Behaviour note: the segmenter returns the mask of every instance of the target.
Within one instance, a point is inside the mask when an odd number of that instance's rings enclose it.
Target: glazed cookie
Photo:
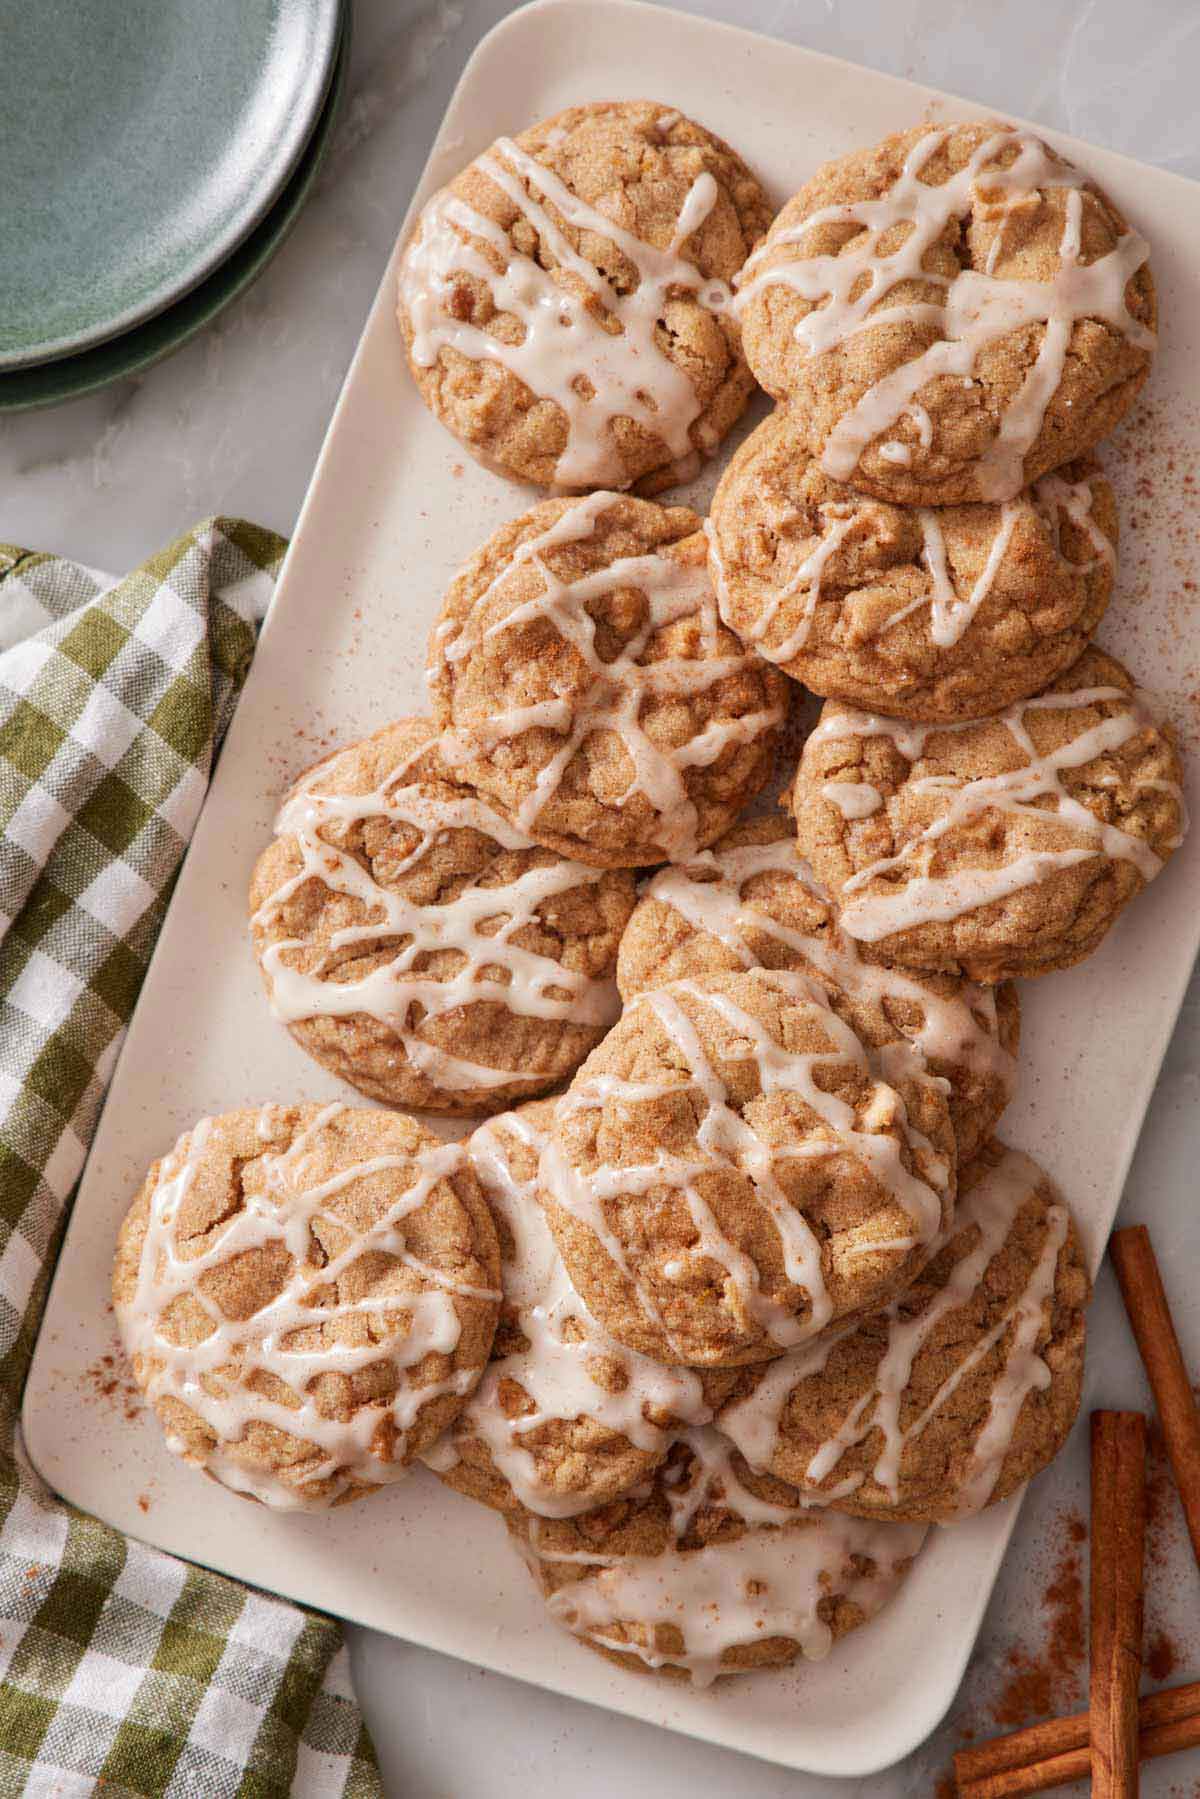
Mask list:
[[[491,465],[521,479],[564,489],[625,488],[638,481],[650,491],[690,477],[740,415],[755,385],[741,353],[728,287],[773,214],[759,184],[731,148],[670,107],[643,101],[588,104],[570,109],[512,139],[502,138],[426,205],[401,266],[398,315],[414,377],[426,404],[454,435]]]
[[[827,703],[817,728],[806,742],[792,795],[799,846],[836,900],[842,929],[879,957],[917,968],[949,970],[986,983],[1068,967],[1095,950],[1125,904],[1161,869],[1186,829],[1174,730],[1159,723],[1123,666],[1093,647],[1045,693],[989,719],[958,726],[915,725]]]
[[[491,1362],[480,1384],[451,1429],[423,1458],[452,1487],[503,1512],[567,1517],[601,1506],[642,1480],[662,1461],[680,1424],[707,1422],[712,1413],[699,1374],[687,1368],[668,1368],[618,1344],[600,1329],[570,1284],[535,1194],[537,1165],[553,1113],[553,1101],[538,1101],[479,1126],[468,1143],[468,1156],[490,1204],[500,1240],[503,1301]]]
[[[455,750],[456,764],[517,826],[539,842],[598,867],[632,867],[688,854],[719,836],[768,777],[787,704],[787,681],[720,624],[698,517],[688,510],[601,492],[583,499],[546,501],[495,532],[453,581],[432,636],[428,677],[436,714]]]
[[[897,504],[924,506],[1010,499],[1046,472],[1082,455],[1115,427],[1144,383],[1153,353],[1156,303],[1146,243],[1088,178],[1032,136],[998,122],[919,127],[828,164],[785,207],[744,272],[735,309],[741,317],[746,356],[764,388],[790,405],[795,430],[827,475]]]
[[[631,876],[598,872],[534,844],[449,772],[430,721],[409,717],[328,758],[302,779],[283,804],[273,841],[255,867],[249,900],[255,948],[273,1008],[305,1050],[340,1077],[381,1102],[454,1113],[489,1112],[565,1079],[603,1035],[619,1009],[612,979],[618,940],[635,902]]]
[[[960,1204],[946,1240],[909,1293],[821,1346],[783,1358],[759,1375],[741,1378],[747,1388],[722,1411],[718,1423],[753,1466],[768,1469],[823,1503],[858,1516],[926,1522],[951,1522],[1007,1497],[1059,1453],[1077,1413],[1082,1386],[1089,1280],[1072,1220],[1043,1171],[1028,1158],[993,1141],[960,1176]]]
[[[686,981],[637,997],[558,1103],[551,1139],[540,1159],[539,1191],[570,1276],[588,1307],[613,1336],[657,1360],[720,1368],[770,1359],[854,1312],[884,1303],[916,1276],[953,1200],[954,1143],[942,1083],[910,1077],[897,1090],[876,1078],[857,1036],[826,1006],[820,986],[800,973],[759,970]]]
[[[133,1370],[175,1453],[235,1491],[275,1507],[317,1509],[355,1499],[397,1479],[460,1411],[486,1364],[499,1310],[499,1249],[489,1210],[460,1146],[443,1144],[407,1117],[335,1104],[249,1108],[202,1120],[150,1171],[120,1230],[113,1275],[113,1306]]]
[[[721,617],[744,641],[816,693],[893,715],[933,721],[980,717],[1040,690],[1079,657],[1105,610],[1113,585],[1117,520],[1113,491],[1092,462],[1072,463],[1006,503],[911,509],[864,497],[831,480],[796,442],[787,412],[779,408],[738,450],[718,486],[706,528]]]
[[[805,1660],[821,1660],[840,1637],[871,1620],[895,1591],[925,1539],[923,1527],[850,1518],[821,1508],[804,1510],[797,1492],[769,1476],[756,1476],[714,1431],[687,1431],[647,1490],[571,1521],[551,1522],[526,1516],[509,1527],[543,1593],[550,1615],[584,1643],[619,1665],[708,1686],[718,1677]]]
[[[624,1000],[679,979],[761,967],[800,970],[818,981],[830,1006],[854,1031],[892,1084],[906,1069],[928,1072],[950,1084],[947,1098],[961,1162],[972,1156],[998,1120],[1014,1091],[1020,1008],[1014,986],[979,987],[951,975],[920,975],[869,962],[837,927],[835,909],[797,850],[792,828],[780,818],[762,818],[742,823],[690,863],[659,870],[645,891],[622,938],[616,978]]]

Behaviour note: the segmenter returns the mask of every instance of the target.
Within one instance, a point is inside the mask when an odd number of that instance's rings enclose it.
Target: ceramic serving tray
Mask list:
[[[497,1517],[448,1492],[423,1470],[367,1502],[326,1516],[278,1515],[236,1499],[170,1457],[147,1413],[97,1396],[115,1340],[106,1294],[114,1231],[146,1164],[199,1115],[251,1101],[344,1096],[270,1017],[247,944],[243,895],[283,785],[330,742],[349,739],[421,704],[425,636],[451,573],[484,536],[535,496],[479,468],[426,413],[406,372],[393,314],[395,259],[386,273],[329,431],[270,616],[138,1006],[79,1193],[28,1385],[24,1424],[32,1459],[49,1482],[74,1503],[145,1540],[291,1597],[535,1683],[804,1770],[858,1777],[900,1758],[932,1729],[954,1696],[1018,1510],[1012,1502],[932,1538],[897,1602],[823,1661],[692,1691],[613,1668],[548,1623]],[[512,15],[475,52],[448,111],[412,208],[492,140],[575,101],[650,96],[687,111],[735,143],[782,201],[824,160],[916,122],[978,115],[979,107],[719,24],[612,0],[543,0]],[[1084,967],[1025,986],[1021,1089],[1004,1135],[1042,1160],[1062,1183],[1098,1262],[1200,936],[1200,830]],[[1187,496],[1183,472],[1200,426],[1200,186],[1050,134],[1108,188],[1153,243],[1165,338],[1143,415],[1106,450],[1126,533],[1120,584],[1101,638],[1151,687],[1178,701],[1185,739],[1194,735],[1183,697],[1198,686],[1189,655],[1187,589],[1195,532],[1162,494]],[[712,477],[684,496],[704,507]]]

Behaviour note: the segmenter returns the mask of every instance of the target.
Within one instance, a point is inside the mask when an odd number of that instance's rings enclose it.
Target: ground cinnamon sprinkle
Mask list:
[[[1151,1418],[1147,1435],[1146,1520],[1147,1558],[1150,1568],[1162,1568],[1168,1563],[1179,1534],[1179,1504],[1161,1430],[1157,1418]]]
[[[1195,638],[1197,578],[1200,573],[1200,537],[1196,504],[1200,475],[1196,451],[1197,418],[1193,408],[1181,409],[1176,399],[1170,405],[1151,391],[1115,433],[1102,458],[1118,492],[1122,526],[1121,565],[1116,604],[1100,635],[1138,673],[1141,656],[1158,651],[1175,671],[1164,698],[1186,746],[1200,741],[1200,667]]]
[[[1087,1527],[1079,1514],[1069,1514],[1063,1521],[1064,1542],[1041,1600],[1047,1619],[1046,1639],[1039,1654],[1014,1645],[1007,1656],[1008,1677],[999,1695],[989,1708],[990,1720],[999,1728],[1018,1728],[1036,1718],[1058,1714],[1071,1708],[1082,1690],[1087,1649],[1081,1545],[1087,1540]]]
[[[1175,1646],[1165,1633],[1160,1631],[1146,1645],[1144,1660],[1146,1671],[1152,1683],[1156,1686],[1164,1684],[1170,1680],[1178,1665],[1178,1656]]]
[[[991,1698],[976,1679],[963,1711],[950,1723],[951,1752],[967,1743],[1021,1727],[1042,1718],[1073,1713],[1086,1703],[1087,1671],[1087,1635],[1085,1593],[1087,1523],[1080,1513],[1071,1509],[1059,1515],[1048,1548],[1054,1556],[1040,1602],[1045,1632],[1041,1648],[1034,1651],[1015,1644],[1002,1659],[999,1690]],[[934,1783],[933,1799],[953,1799],[957,1791],[953,1775],[949,1771]]]
[[[1084,1516],[1072,1511],[1060,1515],[1047,1548],[1056,1554],[1042,1597],[1045,1638],[1039,1650],[1013,1646],[1002,1659],[996,1694],[997,1675],[980,1668],[962,1710],[947,1730],[951,1749],[1050,1717],[1071,1714],[1086,1705],[1088,1643],[1085,1589],[1088,1531]],[[1157,1420],[1151,1419],[1147,1435],[1147,1576],[1144,1663],[1148,1690],[1181,1678],[1194,1678],[1200,1663],[1200,1619],[1195,1640],[1188,1624],[1192,1608],[1181,1606],[1179,1565],[1183,1560],[1190,1594],[1196,1573],[1187,1553],[1184,1519]],[[953,1799],[956,1789],[949,1772],[933,1783],[933,1799]],[[1199,1784],[1170,1788],[1172,1799],[1200,1799]]]
[[[1147,1438],[1147,1524],[1146,1547],[1147,1562],[1146,1623],[1144,1656],[1147,1679],[1155,1687],[1195,1668],[1200,1642],[1186,1626],[1183,1639],[1177,1634],[1181,1616],[1178,1569],[1181,1558],[1189,1569],[1184,1578],[1191,1582],[1190,1558],[1186,1555],[1186,1532],[1181,1505],[1168,1462],[1163,1438],[1157,1419],[1151,1420]],[[1171,1626],[1164,1622],[1164,1612]]]
[[[97,1399],[103,1399],[122,1409],[127,1421],[133,1421],[142,1409],[142,1395],[122,1355],[115,1351],[100,1356],[84,1370],[81,1379],[87,1390]]]

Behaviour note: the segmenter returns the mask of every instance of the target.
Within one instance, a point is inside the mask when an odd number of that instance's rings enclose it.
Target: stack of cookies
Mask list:
[[[1090,453],[1126,412],[1147,376],[1157,309],[1146,244],[1087,177],[1029,135],[998,124],[913,129],[825,167],[785,207],[741,274],[735,307],[752,371],[780,406],[731,459],[718,488],[707,527],[722,616],[749,644],[828,703],[805,747],[790,800],[801,849],[836,901],[841,927],[875,958],[921,970],[956,971],[989,983],[1069,966],[1096,948],[1124,904],[1161,868],[1183,829],[1175,747],[1126,669],[1090,643],[1114,588],[1117,524],[1113,493]]]
[[[1121,667],[1089,643],[1114,585],[1116,506],[1089,452],[1128,407],[1148,369],[1155,309],[1144,244],[1086,179],[1028,136],[999,125],[916,131],[825,168],[778,216],[732,149],[666,105],[581,106],[489,149],[425,209],[402,266],[399,319],[421,394],[455,434],[496,469],[559,490],[492,534],[451,583],[429,640],[429,716],[404,718],[311,768],[287,797],[251,880],[251,931],[271,1007],[308,1054],[379,1106],[254,1106],[202,1121],[151,1169],[120,1234],[113,1297],[135,1372],[177,1453],[238,1492],[282,1508],[321,1509],[368,1495],[420,1461],[502,1517],[558,1622],[617,1663],[694,1682],[822,1654],[891,1597],[932,1525],[948,1525],[1008,1496],[1058,1452],[1080,1402],[1089,1280],[1070,1212],[1042,1169],[993,1135],[1014,1088],[1019,1017],[1015,979],[1078,961],[1168,858],[1184,827],[1175,741]],[[708,519],[644,497],[690,475],[741,414],[757,377],[780,404],[728,463]],[[776,774],[797,682],[828,701],[775,810],[745,814]],[[484,1120],[451,1145],[400,1108]]]

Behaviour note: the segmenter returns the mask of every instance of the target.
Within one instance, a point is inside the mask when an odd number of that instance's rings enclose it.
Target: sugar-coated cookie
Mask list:
[[[895,1592],[925,1539],[923,1526],[869,1522],[818,1508],[805,1511],[799,1493],[770,1476],[757,1475],[711,1428],[687,1431],[647,1488],[579,1518],[557,1522],[531,1517],[510,1521],[513,1538],[543,1592],[550,1616],[588,1646],[621,1666],[706,1687],[719,1677],[824,1657],[841,1637],[870,1621]]]
[[[553,1131],[540,1163],[538,1187],[573,1284],[609,1333],[657,1360],[720,1367],[770,1359],[855,1311],[885,1303],[916,1275],[948,1216],[954,1192],[955,1145],[942,1083],[914,1074],[895,1088],[877,1078],[857,1037],[829,1008],[819,985],[801,973],[759,970],[687,980],[638,996],[556,1105]]]
[[[871,498],[831,480],[796,440],[791,418],[781,407],[744,442],[725,470],[706,526],[722,619],[749,644],[815,693],[892,715],[932,721],[979,717],[1039,691],[1079,657],[1104,613],[1113,587],[1117,518],[1113,492],[1093,461],[1068,464],[1008,501],[928,508],[901,507]]]
[[[113,1276],[115,1314],[134,1372],[175,1453],[237,1492],[278,1508],[321,1508],[361,1497],[398,1478],[460,1411],[486,1364],[499,1311],[500,1252],[490,1213],[462,1147],[442,1143],[405,1116],[333,1104],[248,1108],[201,1120],[152,1168],[120,1229]]]
[[[879,957],[918,968],[955,972],[986,983],[1068,967],[1096,949],[1124,905],[1160,872],[1186,827],[1174,730],[1159,721],[1123,666],[1094,646],[1044,693],[972,725],[915,725],[828,702],[803,752],[791,797],[800,848],[836,901],[841,929]]]
[[[950,1522],[1005,1498],[1058,1454],[1076,1416],[1081,1394],[1090,1283],[1071,1216],[1045,1174],[1031,1159],[992,1140],[961,1174],[958,1207],[944,1242],[912,1287],[884,1311],[849,1325],[825,1343],[739,1377],[743,1388],[721,1411],[718,1422],[752,1464],[794,1484],[806,1495],[857,1516]]]
[[[324,760],[291,791],[278,817],[275,838],[256,863],[249,897],[254,944],[273,1009],[308,1053],[349,1083],[381,1102],[454,1113],[490,1112],[564,1080],[602,1036],[619,1009],[612,979],[618,940],[635,901],[631,876],[589,868],[536,845],[449,770],[430,720],[407,717]]]
[[[651,879],[628,924],[619,951],[617,977],[623,1000],[675,980],[762,967],[803,971],[819,983],[831,1008],[854,1030],[886,1079],[923,1069],[948,1083],[947,1101],[961,1161],[972,1156],[997,1122],[1014,1091],[1020,1006],[1013,983],[983,987],[951,975],[921,974],[868,961],[836,924],[836,909],[797,850],[793,828],[783,818],[763,818],[740,823],[708,850],[686,864],[662,869]]]
[[[690,477],[741,413],[755,385],[743,358],[728,288],[773,213],[757,181],[733,149],[670,106],[639,100],[578,105],[491,147],[427,204],[402,261],[398,316],[414,378],[426,403],[453,434],[490,465],[520,479],[566,490],[660,488]]]
[[[503,1512],[566,1518],[605,1504],[642,1480],[663,1460],[679,1427],[710,1420],[712,1384],[692,1369],[667,1367],[621,1345],[600,1328],[571,1285],[536,1195],[537,1165],[553,1113],[553,1102],[543,1099],[487,1121],[476,1129],[466,1148],[492,1211],[500,1243],[503,1302],[489,1367],[458,1419],[423,1458],[450,1486]]]
[[[799,435],[828,476],[900,505],[928,506],[1009,499],[1049,470],[1077,458],[1110,432],[1129,408],[1149,373],[1157,307],[1146,243],[1087,176],[1026,132],[995,121],[963,125],[921,125],[828,164],[787,204],[744,272],[737,304],[747,358],[762,386],[789,405]]]
[[[768,777],[788,701],[788,682],[720,623],[697,514],[608,492],[577,499],[545,501],[495,532],[459,573],[447,594],[431,639],[428,677],[435,714],[457,752],[456,766],[523,831],[559,852],[600,867],[649,865],[689,853],[718,837]]]

